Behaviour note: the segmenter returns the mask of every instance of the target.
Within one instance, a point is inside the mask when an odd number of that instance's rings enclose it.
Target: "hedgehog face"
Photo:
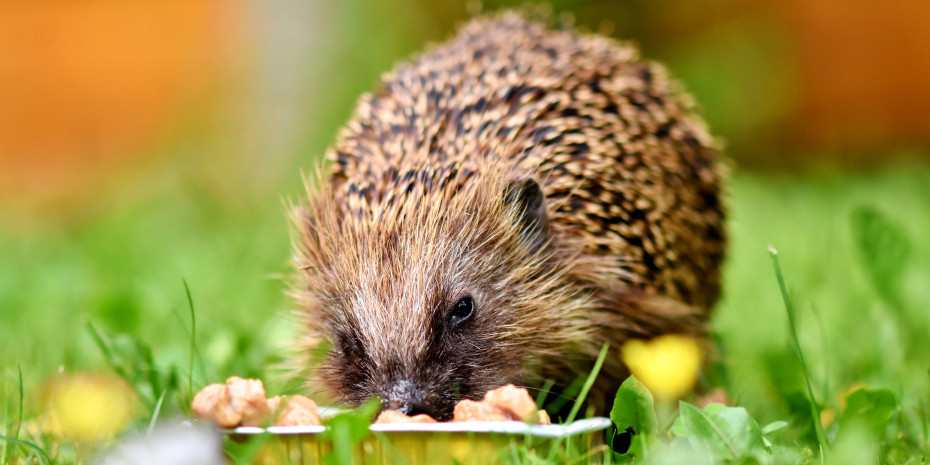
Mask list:
[[[480,398],[489,389],[501,384],[519,380],[522,360],[513,358],[496,337],[503,336],[493,329],[495,314],[500,312],[502,303],[482,294],[462,290],[432,295],[429,305],[384,313],[384,318],[374,319],[357,326],[335,328],[332,334],[334,342],[329,362],[329,384],[350,403],[358,404],[372,397],[379,397],[384,409],[396,410],[409,415],[425,413],[439,420],[450,420],[455,403],[462,398]],[[482,315],[482,304],[487,312]]]
[[[426,413],[440,420],[450,420],[455,403],[463,398],[480,399],[486,391],[507,383],[523,384],[524,353],[537,353],[559,346],[551,337],[541,349],[541,332],[570,323],[562,312],[533,306],[544,303],[571,309],[558,287],[557,272],[546,261],[547,228],[544,198],[536,181],[522,180],[476,192],[464,191],[445,199],[450,210],[445,216],[403,209],[374,217],[390,220],[360,222],[347,226],[343,220],[340,235],[308,237],[307,276],[314,306],[309,310],[324,339],[329,339],[332,348],[321,374],[327,385],[347,402],[357,405],[372,397],[380,397],[383,407],[409,414]],[[490,199],[485,191],[496,192]],[[308,232],[323,228],[307,227]],[[326,221],[319,216],[311,221]]]

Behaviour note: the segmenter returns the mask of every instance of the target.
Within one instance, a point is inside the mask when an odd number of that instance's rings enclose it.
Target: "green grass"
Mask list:
[[[685,456],[699,462],[691,449],[708,451],[721,462],[796,463],[923,463],[930,450],[930,345],[925,342],[930,330],[930,240],[930,167],[911,167],[866,174],[735,175],[731,187],[731,252],[726,269],[724,296],[713,317],[720,358],[705,374],[705,385],[725,387],[734,403],[749,413],[681,408],[682,416],[657,430],[635,459],[625,456],[613,459],[641,463],[674,463]],[[132,428],[145,430],[156,420],[185,412],[193,389],[234,374],[266,379],[272,394],[288,389],[284,375],[271,369],[288,355],[288,336],[295,330],[285,316],[291,305],[284,295],[290,249],[284,206],[277,194],[286,196],[298,190],[251,197],[248,190],[238,193],[249,202],[208,195],[196,187],[169,188],[163,195],[69,224],[20,225],[16,217],[0,214],[0,436],[0,458],[12,463],[65,463],[87,459],[86,450],[42,433],[41,387],[59,370],[121,373],[138,393],[141,407]],[[767,246],[776,247],[793,316],[793,330]],[[759,433],[743,450],[724,433],[734,424]],[[826,409],[836,418],[820,434],[811,415]],[[730,459],[715,454],[716,438],[721,438]],[[519,450],[512,456],[531,461],[531,450]],[[19,422],[20,388],[24,396],[23,422]]]

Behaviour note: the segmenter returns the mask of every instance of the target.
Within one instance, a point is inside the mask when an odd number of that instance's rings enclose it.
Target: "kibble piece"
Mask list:
[[[400,412],[393,410],[385,410],[378,415],[374,423],[376,424],[389,423],[435,423],[438,421],[426,414],[420,414],[412,416],[408,416]]]
[[[230,407],[241,416],[241,424],[245,426],[259,426],[269,413],[269,408],[265,391],[262,382],[257,379],[245,379],[237,377],[230,377],[226,383]]]
[[[222,385],[223,388],[216,390],[216,402],[210,416],[220,428],[234,428],[242,424],[242,413],[232,405],[228,386]]]
[[[193,400],[193,410],[196,416],[201,419],[211,419],[213,416],[213,412],[218,402],[221,395],[221,391],[225,391],[227,387],[223,384],[210,384],[197,393]]]
[[[276,415],[279,413],[278,410],[282,405],[281,403],[284,399],[283,396],[275,396],[275,397],[267,399],[268,408],[272,413]]]
[[[509,384],[487,392],[484,398],[484,401],[506,412],[512,419],[520,421],[531,421],[536,419],[537,407],[531,396],[525,388],[516,387],[512,384]]]
[[[300,395],[294,395],[292,396],[277,396],[268,400],[268,404],[269,410],[273,411],[280,412],[276,417],[275,426],[298,426],[321,425],[318,405],[310,399]],[[283,411],[278,410],[283,407]]]
[[[195,397],[193,401],[193,408],[196,415],[202,419],[211,419],[222,428],[233,428],[243,425],[255,426],[261,424],[270,410],[263,386],[260,380],[230,377],[225,384],[211,384],[201,390]]]
[[[491,404],[484,402],[480,402],[464,399],[457,403],[454,409],[452,421],[508,421],[512,418],[504,411]]]
[[[540,409],[537,413],[537,423],[541,425],[547,425],[551,424],[551,420],[546,410]]]

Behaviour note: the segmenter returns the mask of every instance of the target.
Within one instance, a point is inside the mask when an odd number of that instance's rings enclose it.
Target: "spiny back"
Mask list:
[[[348,216],[370,223],[372,211],[385,211],[383,203],[400,202],[426,208],[483,176],[488,169],[510,171],[513,178],[536,176],[544,192],[553,236],[579,239],[587,253],[613,257],[616,269],[604,270],[604,281],[620,277],[632,286],[671,297],[707,311],[719,294],[719,265],[724,253],[723,208],[720,201],[721,167],[714,161],[716,150],[702,122],[692,114],[691,103],[657,65],[640,61],[634,48],[606,38],[580,35],[567,31],[554,32],[512,13],[471,21],[450,41],[385,75],[380,90],[364,98],[328,156],[333,161],[330,181],[334,198]]]

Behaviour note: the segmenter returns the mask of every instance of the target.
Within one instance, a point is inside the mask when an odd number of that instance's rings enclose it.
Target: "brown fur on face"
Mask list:
[[[549,31],[518,16],[507,14],[472,21],[452,40],[387,75],[379,92],[364,98],[328,156],[333,162],[329,179],[296,219],[302,236],[298,242],[299,288],[310,345],[328,341],[333,350],[319,373],[329,387],[353,404],[378,395],[385,406],[447,418],[458,398],[478,399],[489,389],[506,383],[531,384],[553,377],[562,387],[589,368],[600,346],[671,332],[702,334],[708,311],[719,295],[719,266],[725,246],[720,188],[721,174],[709,136],[687,101],[656,65],[640,62],[633,49],[604,38]],[[614,351],[596,387],[595,403],[621,381],[625,371]],[[468,296],[475,310],[465,324],[453,325],[455,305]]]
[[[319,195],[311,210],[316,213],[302,220],[307,227],[302,251],[307,265],[307,286],[314,327],[323,329],[333,345],[332,354],[322,373],[327,382],[354,404],[376,394],[392,409],[408,406],[442,419],[447,418],[459,398],[481,398],[486,391],[505,382],[524,382],[523,359],[513,354],[556,357],[566,352],[578,352],[579,339],[591,330],[581,311],[589,306],[589,296],[568,273],[584,259],[555,257],[562,251],[555,245],[539,246],[526,229],[520,203],[506,195],[511,185],[510,172],[490,166],[459,187],[459,174],[424,168],[428,182],[393,183],[384,191],[396,199],[372,205],[363,200],[357,213],[347,213],[328,195]],[[473,300],[474,316],[459,327],[451,329],[450,312],[454,305],[466,296]]]

